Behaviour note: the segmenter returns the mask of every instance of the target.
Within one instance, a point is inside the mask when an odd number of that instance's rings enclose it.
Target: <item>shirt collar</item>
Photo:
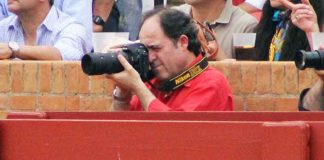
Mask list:
[[[189,67],[191,67],[197,63],[201,60],[203,59],[203,55],[201,54],[200,53],[192,63],[191,63]],[[192,80],[189,81],[182,86],[186,87],[190,87],[192,83]]]
[[[192,67],[194,65],[198,62],[203,58],[203,55],[201,54],[199,54],[191,63],[188,68]],[[151,83],[155,86],[159,86],[161,83],[157,78],[153,78],[151,81]],[[192,82],[192,80],[189,81],[182,86],[189,87],[190,87]]]
[[[12,19],[9,23],[8,28],[11,29],[18,30],[16,29],[20,28],[21,25],[19,20],[17,16],[18,15],[12,15]]]
[[[53,31],[54,26],[53,23],[57,21],[58,17],[59,17],[58,12],[55,7],[51,7],[50,11],[49,12],[44,20],[40,26],[45,26],[49,31]]]
[[[53,22],[55,22],[58,18],[58,14],[55,8],[56,7],[51,7],[50,11],[49,12],[44,20],[40,26],[45,26],[48,30],[53,31]],[[13,15],[13,19],[14,20],[10,21],[9,25],[9,29],[12,28],[16,30],[20,28],[21,26],[21,24],[17,15]]]

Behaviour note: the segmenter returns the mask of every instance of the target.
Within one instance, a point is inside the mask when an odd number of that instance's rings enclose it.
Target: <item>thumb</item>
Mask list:
[[[311,5],[309,1],[310,0],[301,0],[302,3],[307,5]]]

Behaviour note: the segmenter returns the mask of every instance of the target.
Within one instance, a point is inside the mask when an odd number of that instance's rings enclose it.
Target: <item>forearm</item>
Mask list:
[[[140,83],[139,86],[138,84],[134,90],[135,96],[136,94],[139,99],[141,103],[141,104],[145,111],[148,111],[148,108],[151,102],[155,99],[157,98],[152,94],[152,93],[145,85],[144,83]]]
[[[303,100],[303,107],[311,111],[323,111],[324,109],[324,82],[321,80],[320,80],[308,91]]]
[[[312,33],[316,33],[320,32],[318,25],[317,25],[315,26],[314,26],[312,30],[307,32],[306,31],[306,36],[308,40],[309,44],[311,48],[311,50],[316,50],[316,48],[313,48]]]
[[[93,15],[101,16],[105,21],[108,19],[110,13],[112,8],[115,1],[116,0],[95,0],[94,3]]]
[[[50,46],[21,46],[20,50],[14,55],[18,58],[25,60],[62,60],[62,58],[60,52],[57,48]]]

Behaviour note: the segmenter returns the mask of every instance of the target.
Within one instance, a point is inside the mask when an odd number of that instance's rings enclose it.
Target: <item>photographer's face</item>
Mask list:
[[[143,24],[139,34],[139,38],[142,43],[148,48],[149,52],[149,59],[150,65],[156,76],[159,80],[164,81],[168,80],[178,75],[183,72],[190,63],[192,61],[189,57],[187,51],[187,45],[183,45],[180,40],[174,44],[164,33],[160,25],[159,19],[156,15],[152,17],[147,19]]]

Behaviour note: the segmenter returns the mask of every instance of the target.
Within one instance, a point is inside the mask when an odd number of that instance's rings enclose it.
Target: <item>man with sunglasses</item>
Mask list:
[[[113,101],[112,110],[116,111],[127,110],[162,111],[216,111],[233,110],[233,105],[232,94],[227,81],[223,74],[209,66],[208,63],[201,50],[201,44],[197,37],[198,29],[196,24],[189,15],[174,9],[159,9],[148,12],[145,16],[142,24],[139,35],[140,42],[144,44],[148,50],[150,67],[154,73],[155,77],[146,84],[141,79],[138,72],[130,65],[122,55],[118,55],[118,58],[125,70],[117,74],[106,75],[116,82],[117,86],[113,94]]]

